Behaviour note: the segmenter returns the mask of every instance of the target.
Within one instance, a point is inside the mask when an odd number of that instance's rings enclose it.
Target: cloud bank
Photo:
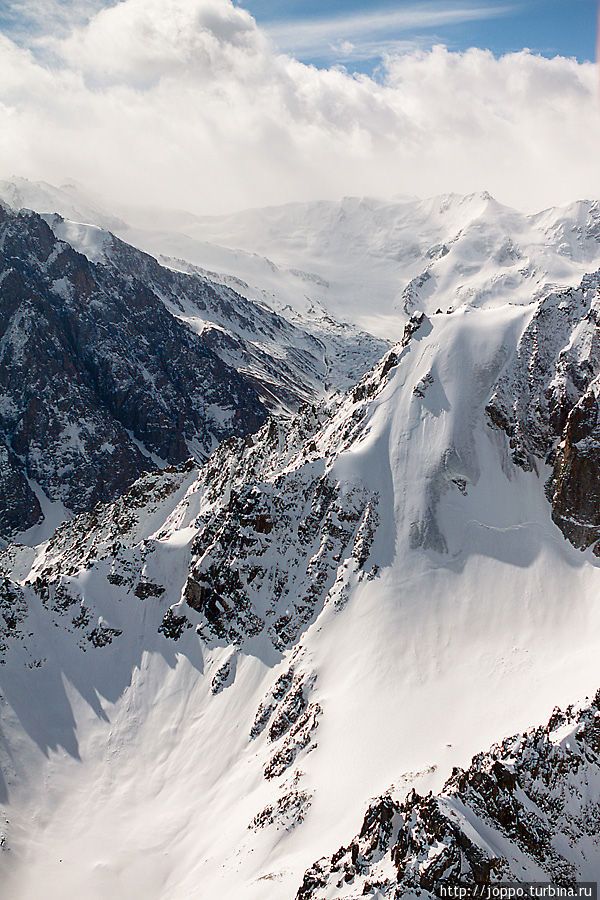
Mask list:
[[[278,52],[246,11],[227,0],[127,0],[96,12],[88,20],[40,37],[35,52],[0,34],[0,176],[16,174],[58,182],[75,179],[113,203],[159,204],[210,213],[266,204],[364,194],[390,196],[401,192],[428,195],[448,191],[488,190],[504,202],[528,209],[600,194],[600,126],[596,66],[558,57],[550,60],[523,51],[497,59],[482,49],[453,54],[443,47],[386,56],[376,80],[339,69],[315,69]]]

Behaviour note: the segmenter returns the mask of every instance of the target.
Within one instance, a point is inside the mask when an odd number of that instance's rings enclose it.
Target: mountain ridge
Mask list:
[[[598,274],[564,287],[530,289],[529,275],[512,298],[507,282],[486,300],[480,286],[446,305],[420,293],[415,310],[394,315],[400,338],[345,392],[325,390],[296,412],[268,417],[253,434],[229,435],[202,462],[184,461],[150,470],[112,501],[74,516],[35,547],[14,542],[0,548],[0,800],[5,817],[0,865],[11,897],[56,899],[84,886],[91,899],[136,895],[171,900],[198,894],[221,900],[280,900],[304,890],[316,898],[363,895],[368,883],[381,897],[410,896],[460,872],[475,881],[523,874],[572,878],[594,873],[597,782],[596,707],[567,708],[596,689],[599,623],[597,535],[600,483],[597,478]],[[162,311],[186,327],[191,309],[176,291],[165,304],[164,284],[207,283],[185,258],[174,275],[97,229],[48,216],[36,221],[51,245],[48,221],[87,251],[120,285],[139,263]],[[327,279],[293,277],[306,288],[296,320],[312,321],[301,340],[327,332],[326,348],[355,346],[363,364],[376,346],[333,321],[310,293],[326,289]],[[596,254],[589,207],[574,210],[584,227],[571,238],[586,257],[567,267],[570,278]],[[493,257],[504,232],[485,229],[473,266]],[[342,384],[359,363],[331,360]],[[202,309],[194,342],[216,323]],[[455,271],[454,247],[431,258]],[[212,295],[237,303],[224,282]],[[486,211],[493,201],[481,196],[466,203]],[[255,320],[271,323],[268,297]],[[460,251],[476,250],[472,231]],[[276,264],[277,291],[287,283]],[[233,312],[248,315],[247,297]],[[585,492],[573,489],[585,474]]]
[[[193,455],[205,458],[221,439],[233,433],[249,433],[264,421],[269,410],[288,415],[304,401],[318,399],[332,389],[328,379],[345,378],[347,366],[364,368],[385,344],[374,339],[358,340],[354,358],[342,349],[333,364],[322,341],[267,309],[199,276],[170,270],[106,232],[33,213],[13,213],[3,212],[3,292],[6,326],[2,337],[4,462],[7,481],[2,493],[10,507],[1,520],[4,534],[31,528],[44,516],[34,486],[41,487],[51,500],[77,511],[114,496],[143,471]],[[36,411],[34,394],[47,395],[45,407]]]
[[[41,509],[26,479],[36,480],[51,498],[79,510],[114,496],[142,472],[155,467],[151,452],[170,462],[184,460],[190,452],[183,435],[208,452],[215,434],[225,436],[230,428],[249,431],[267,416],[254,389],[209,349],[194,344],[193,334],[169,315],[161,302],[139,281],[127,281],[103,267],[93,264],[66,244],[59,243],[46,223],[35,214],[3,214],[1,221],[4,266],[1,272],[3,313],[1,377],[2,436],[9,455],[10,473],[17,472],[26,505],[20,527],[33,524]],[[211,403],[222,406],[222,422],[208,411]],[[146,444],[144,453],[135,440]],[[160,334],[160,345],[153,341]]]

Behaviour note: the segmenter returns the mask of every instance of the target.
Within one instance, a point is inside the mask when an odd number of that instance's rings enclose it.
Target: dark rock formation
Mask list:
[[[24,470],[18,458],[7,446],[0,444],[0,502],[1,518],[0,533],[8,534],[24,529],[36,524],[42,517],[42,511],[39,502],[28,481]]]
[[[600,536],[600,420],[598,400],[593,391],[589,390],[570,412],[557,453],[549,489],[551,493],[553,519],[573,544],[583,548],[597,541]]]
[[[226,436],[254,431],[267,415],[253,384],[225,363],[183,323],[171,314],[155,292],[135,272],[119,272],[115,266],[95,264],[58,239],[43,219],[32,213],[13,213],[0,208],[0,444],[2,448],[0,534],[9,535],[38,521],[41,510],[26,478],[36,481],[52,500],[61,500],[68,508],[80,512],[117,496],[145,471],[155,468],[152,453],[170,463],[181,462],[194,452],[205,456]]]
[[[286,439],[286,426],[266,425],[257,433],[254,444],[223,444],[203,472],[213,504],[197,519],[197,534],[192,545],[192,567],[183,593],[187,606],[199,616],[200,633],[208,640],[215,636],[236,644],[265,630],[278,650],[290,645],[320,611],[334,585],[340,565],[354,553],[366,563],[370,544],[369,529],[376,502],[361,485],[341,485],[313,464],[309,442],[299,441],[290,457],[279,457],[279,447]],[[286,470],[287,459],[296,454],[300,464]],[[300,426],[301,416],[290,430]]]
[[[546,490],[552,504],[552,518],[575,547],[584,549],[600,540],[600,426],[598,421],[597,382],[600,372],[600,274],[585,276],[579,288],[550,293],[540,301],[535,313],[520,339],[515,355],[497,383],[487,409],[491,422],[507,433],[513,461],[527,470],[537,468],[537,460],[553,464],[553,470]]]

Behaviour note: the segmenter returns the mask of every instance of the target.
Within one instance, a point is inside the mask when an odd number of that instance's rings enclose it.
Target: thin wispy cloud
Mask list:
[[[497,18],[508,15],[514,11],[514,6],[509,4],[454,5],[450,3],[433,2],[414,3],[394,9],[373,9],[367,12],[350,15],[304,19],[297,19],[265,26],[265,31],[280,50],[307,58],[322,59],[343,58],[372,58],[394,51],[402,52],[409,47],[413,48],[423,43],[420,33],[447,26],[465,24]]]

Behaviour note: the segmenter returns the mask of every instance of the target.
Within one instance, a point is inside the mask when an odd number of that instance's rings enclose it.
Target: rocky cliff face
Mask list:
[[[93,263],[57,238],[43,219],[32,213],[15,214],[3,209],[0,213],[0,305],[0,431],[4,461],[1,491],[8,499],[0,525],[3,534],[25,528],[40,518],[40,507],[29,481],[37,482],[52,500],[61,500],[69,509],[80,511],[115,497],[145,471],[155,468],[155,460],[176,464],[193,454],[206,457],[218,441],[232,434],[253,432],[266,418],[266,410],[253,383],[229,366],[188,327],[169,312],[154,289],[133,274],[118,271],[116,267]]]
[[[600,330],[597,325],[600,309],[600,276],[596,274],[584,278],[579,288],[549,293],[536,305],[530,322],[523,332],[514,356],[497,383],[487,408],[491,421],[507,433],[514,461],[527,470],[545,463],[553,467],[547,485],[554,520],[571,542],[582,549],[597,543],[600,536],[600,436],[597,399],[600,373]]]
[[[582,549],[592,545],[597,556],[600,552],[598,540],[600,536],[600,426],[598,400],[594,387],[590,387],[569,413],[556,453],[553,471],[548,487],[552,502],[552,518],[571,542]]]
[[[2,509],[2,526],[0,533],[10,534],[35,525],[42,517],[42,511],[37,497],[31,488],[22,465],[16,455],[6,445],[0,445],[0,471],[2,475],[0,479],[0,509]]]
[[[365,533],[372,529],[377,517],[377,500],[361,483],[340,483],[330,470],[336,451],[322,458],[313,439],[321,421],[310,407],[290,426],[281,426],[271,420],[248,445],[240,443],[220,449],[205,470],[206,490],[204,511],[196,521],[198,532],[192,544],[190,573],[184,591],[185,606],[196,614],[205,638],[214,635],[235,644],[247,636],[264,632],[278,651],[292,645],[322,608],[335,583],[340,590],[344,579],[344,568],[356,563],[358,556],[366,563]]]
[[[555,710],[547,725],[509,738],[474,758],[466,770],[456,768],[439,795],[420,796],[414,791],[402,802],[387,794],[368,807],[360,833],[331,857],[319,860],[306,873],[295,900],[340,900],[369,896],[394,900],[407,896],[436,897],[436,889],[445,883],[481,886],[496,882],[549,881],[567,887],[578,881],[590,881],[600,861],[598,801],[600,797],[600,691],[591,705],[579,709]]]

